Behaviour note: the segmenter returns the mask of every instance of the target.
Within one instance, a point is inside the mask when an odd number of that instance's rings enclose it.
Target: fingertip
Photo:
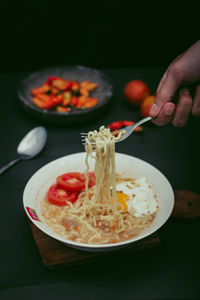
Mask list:
[[[151,108],[149,114],[151,117],[156,117],[159,113],[159,108],[157,104],[155,103],[154,103]]]
[[[169,102],[164,105],[164,106],[161,110],[158,117],[154,120],[153,119],[153,123],[159,126],[162,126],[167,124],[171,122],[174,114],[175,109],[175,105],[173,103]]]
[[[164,113],[166,116],[170,116],[173,115],[175,109],[175,105],[174,104],[170,102],[171,103],[167,103],[164,107]]]

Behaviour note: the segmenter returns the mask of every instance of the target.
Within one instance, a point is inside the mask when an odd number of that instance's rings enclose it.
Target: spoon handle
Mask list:
[[[4,167],[0,168],[0,175],[3,173],[9,168],[15,164],[19,161],[21,160],[20,156],[19,158],[13,160],[6,165]]]

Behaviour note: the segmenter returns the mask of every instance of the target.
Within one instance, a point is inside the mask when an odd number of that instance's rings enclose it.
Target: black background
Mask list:
[[[26,221],[22,200],[22,196],[25,185],[29,179],[39,168],[58,157],[82,151],[79,134],[119,119],[139,120],[139,113],[130,109],[123,100],[123,87],[132,78],[142,78],[154,91],[165,68],[177,55],[185,50],[199,38],[199,10],[190,2],[181,5],[167,4],[163,1],[156,5],[153,1],[145,2],[111,0],[87,2],[44,0],[27,0],[22,2],[18,1],[8,1],[0,5],[0,64],[1,116],[0,120],[1,154],[1,167],[13,159],[18,142],[29,130],[41,124],[24,113],[18,104],[16,91],[21,81],[29,72],[43,68],[58,65],[78,64],[102,69],[112,79],[115,90],[115,105],[107,114],[89,124],[84,124],[80,127],[62,128],[47,125],[48,139],[46,147],[42,153],[32,160],[19,163],[4,174],[0,181],[1,199],[1,216],[0,220],[1,236],[0,255],[1,259],[0,286],[0,299],[127,299],[200,299],[199,279],[200,259],[199,261],[200,245],[199,241],[200,231],[199,222],[168,221],[159,231],[161,246],[156,249],[117,259],[112,259],[50,272],[45,269]],[[144,134],[136,135],[117,146],[117,151],[138,157],[150,163],[160,170],[169,180],[174,190],[188,190],[200,194],[199,175],[199,120],[191,117],[187,126],[175,129],[171,124],[163,127],[144,125]]]
[[[161,2],[156,4],[152,2],[123,0],[91,1],[76,1],[31,0],[27,1],[8,1],[2,5],[1,14],[1,56],[0,67],[1,71],[30,71],[56,65],[62,65],[79,64],[91,67],[103,68],[110,67],[166,66],[179,54],[185,50],[199,38],[199,10],[194,4],[190,3],[178,5]]]

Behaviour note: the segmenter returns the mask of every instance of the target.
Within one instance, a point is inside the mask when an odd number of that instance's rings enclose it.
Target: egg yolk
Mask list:
[[[128,195],[121,192],[117,192],[117,203],[120,205],[117,205],[117,209],[120,210],[122,209],[123,206],[123,210],[126,211],[128,210],[127,201],[129,200],[129,196]]]
[[[129,200],[129,196],[128,195],[121,192],[117,192],[117,204],[118,202],[117,209],[120,211],[121,210],[125,212],[128,211],[127,201]],[[113,201],[111,196],[111,198],[111,204]]]

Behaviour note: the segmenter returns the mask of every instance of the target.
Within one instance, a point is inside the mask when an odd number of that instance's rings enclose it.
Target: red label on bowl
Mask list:
[[[39,217],[37,215],[36,211],[33,209],[29,207],[26,207],[26,209],[28,213],[33,220],[40,221]]]

